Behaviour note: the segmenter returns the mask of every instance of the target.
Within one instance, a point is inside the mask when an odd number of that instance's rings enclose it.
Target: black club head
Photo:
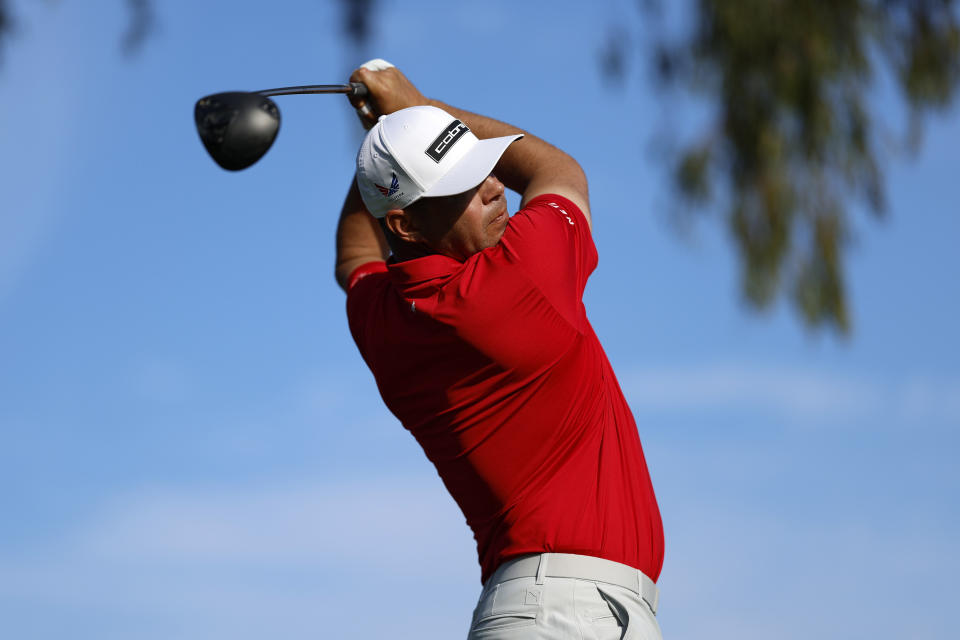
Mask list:
[[[211,157],[224,169],[235,171],[244,169],[252,165],[268,151],[276,137],[280,126],[280,111],[270,98],[257,93],[239,92],[225,92],[204,97],[197,101],[195,108],[195,121],[200,138]]]

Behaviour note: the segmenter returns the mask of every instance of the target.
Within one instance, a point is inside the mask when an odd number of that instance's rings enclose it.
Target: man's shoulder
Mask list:
[[[379,279],[375,277],[367,281],[367,285],[377,281],[383,281],[386,277],[388,272],[386,262],[379,260],[369,261],[354,268],[348,276],[346,289],[348,297],[359,283],[373,276],[380,275]]]
[[[517,213],[513,218],[520,216],[521,220],[528,218],[544,217],[545,220],[575,226],[581,223],[589,230],[584,214],[578,205],[571,200],[561,195],[552,193],[544,193],[531,198]]]
[[[376,297],[376,292],[389,283],[389,276],[385,261],[371,261],[357,267],[348,275],[346,290],[346,311],[352,330],[358,319],[369,313]]]

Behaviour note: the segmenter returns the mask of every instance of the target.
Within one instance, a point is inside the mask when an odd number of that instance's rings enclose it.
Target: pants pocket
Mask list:
[[[597,584],[596,588],[602,598],[607,604],[620,623],[622,630],[622,640],[663,640],[657,620],[647,605],[638,594],[613,585]]]
[[[575,586],[576,613],[584,640],[618,640],[623,637],[623,633],[626,625],[624,620],[603,594],[595,582],[579,580]]]
[[[477,608],[469,638],[485,638],[498,633],[535,625],[542,606],[543,590],[542,585],[536,585],[532,579],[522,578],[501,583],[483,594]]]

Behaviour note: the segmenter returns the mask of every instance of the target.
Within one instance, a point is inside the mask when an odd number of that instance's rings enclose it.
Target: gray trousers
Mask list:
[[[468,640],[663,640],[653,609],[639,592],[616,584],[580,577],[554,577],[544,570],[537,576],[511,577],[510,573],[499,570],[485,584],[474,613]],[[587,559],[601,563],[610,561]],[[556,554],[540,554],[548,557]]]

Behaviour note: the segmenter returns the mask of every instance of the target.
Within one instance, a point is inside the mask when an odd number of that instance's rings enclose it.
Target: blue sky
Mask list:
[[[192,124],[193,103],[216,91],[341,81],[362,60],[379,55],[398,64],[428,95],[523,126],[570,152],[588,171],[600,264],[587,288],[586,307],[634,410],[663,512],[667,537],[660,619],[667,638],[952,638],[956,572],[960,571],[957,455],[960,442],[960,316],[956,158],[960,127],[955,112],[931,119],[919,157],[885,153],[890,213],[880,224],[853,210],[856,239],[846,261],[855,331],[849,341],[805,330],[784,303],[758,316],[739,303],[737,267],[721,222],[708,216],[682,235],[670,226],[662,169],[649,144],[659,131],[696,132],[704,110],[658,93],[635,67],[623,91],[605,89],[595,56],[611,23],[635,19],[633,3],[381,2],[375,47],[352,53],[338,36],[336,7],[320,1],[156,3],[158,30],[131,61],[118,55],[127,17],[122,1],[35,3],[11,2],[19,26],[0,71],[0,513],[0,636],[15,638],[370,638],[463,638],[480,586],[474,549],[464,521],[416,444],[384,408],[347,331],[342,295],[332,279],[333,231],[360,135],[352,113],[340,96],[278,97],[284,123],[271,153],[248,171],[228,175],[205,156]],[[894,130],[901,128],[901,106],[878,89],[878,106]]]

